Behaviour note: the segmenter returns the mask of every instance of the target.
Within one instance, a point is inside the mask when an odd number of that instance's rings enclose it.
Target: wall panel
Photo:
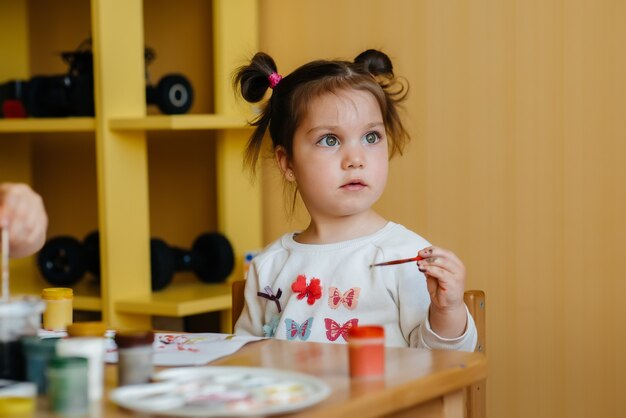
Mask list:
[[[461,1],[387,1],[321,1],[309,3],[280,0],[266,0],[261,3],[261,46],[275,58],[282,74],[309,60],[320,58],[350,58],[368,47],[381,48],[393,58],[397,73],[406,77],[412,89],[405,107],[413,140],[403,157],[393,160],[388,187],[377,207],[382,214],[459,253],[468,267],[468,285],[487,291],[490,375],[488,382],[488,412],[490,417],[624,417],[624,405],[617,398],[625,389],[626,360],[619,350],[626,341],[621,326],[626,315],[626,281],[620,277],[626,242],[626,167],[626,123],[626,51],[624,47],[626,6],[620,1]],[[282,233],[306,225],[306,216],[301,213],[286,223],[278,177],[266,175],[265,239],[268,243]]]

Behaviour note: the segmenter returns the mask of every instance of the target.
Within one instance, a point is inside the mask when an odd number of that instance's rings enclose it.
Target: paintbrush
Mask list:
[[[9,238],[8,227],[4,226],[6,227],[2,227],[2,232],[1,237],[2,241],[1,246],[1,292],[2,290],[1,299],[4,302],[8,302],[9,298],[9,263],[8,265],[9,257]]]
[[[424,259],[424,257],[418,255],[418,256],[412,258],[402,259],[392,260],[390,261],[373,264],[372,263],[369,267],[371,268],[377,266],[383,266],[401,264],[411,262],[417,262]]]

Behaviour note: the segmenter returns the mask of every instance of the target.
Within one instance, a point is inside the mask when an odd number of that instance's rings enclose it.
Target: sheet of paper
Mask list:
[[[153,344],[154,353],[153,362],[155,366],[192,366],[203,365],[220,358],[234,353],[248,343],[265,339],[264,337],[238,336],[231,334],[209,333],[155,333],[155,340]],[[107,347],[105,357],[107,363],[117,363],[117,347],[114,341],[115,332],[111,330],[106,333],[107,341]],[[62,338],[68,336],[65,332],[40,330],[38,335],[42,338]]]

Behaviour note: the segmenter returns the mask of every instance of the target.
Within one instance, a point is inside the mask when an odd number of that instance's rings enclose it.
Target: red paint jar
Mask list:
[[[362,326],[349,329],[348,335],[349,363],[350,374],[352,378],[373,377],[379,377],[384,375],[385,362],[384,329],[382,326]]]

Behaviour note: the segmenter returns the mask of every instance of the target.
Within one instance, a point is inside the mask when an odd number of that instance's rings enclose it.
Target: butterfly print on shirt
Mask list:
[[[308,305],[312,305],[315,303],[316,299],[320,299],[322,294],[322,287],[320,284],[320,280],[316,278],[312,278],[307,286],[306,280],[306,276],[301,273],[293,283],[292,282],[291,288],[293,292],[298,293],[297,298],[300,300],[306,297]]]
[[[360,288],[358,287],[351,288],[343,294],[335,287],[329,287],[329,292],[328,303],[331,309],[336,309],[342,304],[349,310],[353,310],[357,307],[359,294],[360,294]]]
[[[340,325],[334,320],[329,318],[325,318],[326,335],[329,341],[336,341],[340,336],[347,341],[347,336],[348,332],[352,327],[356,327],[358,324],[358,318],[352,318],[342,325]]]
[[[276,314],[274,315],[273,315],[269,322],[262,327],[263,331],[265,337],[270,337],[268,338],[274,337],[276,330],[280,320],[280,316]]]
[[[296,338],[304,341],[308,339],[311,333],[311,328],[313,323],[314,317],[310,317],[300,325],[292,319],[288,318],[285,320],[286,330],[286,336],[287,340],[295,340]]]

